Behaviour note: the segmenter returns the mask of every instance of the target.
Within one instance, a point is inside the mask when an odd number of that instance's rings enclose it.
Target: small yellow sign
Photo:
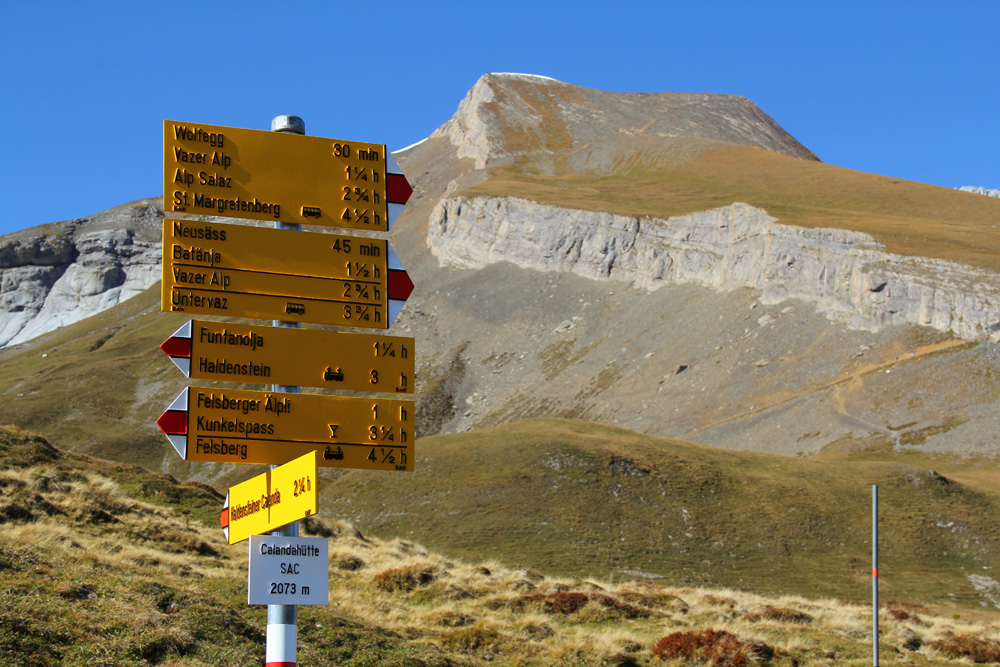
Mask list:
[[[412,394],[414,390],[415,359],[413,338],[360,333],[288,328],[199,320],[192,320],[161,346],[191,379],[302,386],[344,390]]]
[[[266,131],[164,120],[164,212],[182,212],[203,216],[220,216],[380,231],[388,231],[388,213],[386,191],[386,145]]]
[[[386,329],[389,325],[390,248],[386,240],[164,218],[162,230],[163,246],[161,309],[165,312],[317,323],[353,327]]]
[[[279,465],[314,450],[319,450],[318,466],[399,471],[412,471],[414,463],[414,401],[409,400],[353,397],[194,387],[187,390],[186,448],[185,459],[191,461]]]
[[[283,465],[230,488],[228,499],[228,521],[224,512],[222,522],[227,529],[229,545],[248,539],[250,535],[260,535],[316,513],[318,509],[317,481],[317,452],[313,451]]]

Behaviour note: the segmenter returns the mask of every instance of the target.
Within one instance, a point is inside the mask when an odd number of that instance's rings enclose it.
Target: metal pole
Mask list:
[[[873,619],[873,667],[879,667],[879,602],[878,579],[878,486],[873,484],[872,489],[872,597]]]
[[[297,637],[297,607],[293,605],[268,605],[265,667],[296,667]],[[291,133],[305,135],[305,122],[297,116],[283,115],[271,119],[271,131]],[[294,522],[270,533],[276,536],[298,536],[298,522]],[[299,393],[300,386],[271,385],[272,392]],[[274,222],[275,229],[301,231],[301,224]],[[274,320],[272,326],[291,328],[299,328],[299,323]],[[279,466],[271,465],[271,470]]]

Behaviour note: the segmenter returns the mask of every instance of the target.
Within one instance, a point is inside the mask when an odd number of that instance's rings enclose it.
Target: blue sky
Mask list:
[[[387,144],[394,151],[421,140],[450,117],[468,90],[486,72],[530,72],[601,90],[636,92],[697,92],[739,94],[749,98],[826,163],[949,187],[972,185],[1000,188],[1000,153],[997,24],[1000,1],[923,2],[634,1],[346,2],[28,2],[0,0],[4,25],[0,49],[0,124],[0,235],[52,221],[83,217],[132,200],[161,194],[163,119],[265,129],[276,114],[301,115],[310,135]]]

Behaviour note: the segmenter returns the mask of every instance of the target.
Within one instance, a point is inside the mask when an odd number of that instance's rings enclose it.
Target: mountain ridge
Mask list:
[[[818,160],[814,154],[795,140],[752,102],[741,96],[694,93],[612,93],[586,88],[539,76],[508,74],[484,74],[470,90],[451,119],[432,133],[431,137],[446,137],[456,146],[458,156],[473,158],[479,170],[526,152],[567,151],[578,152],[589,148],[593,154],[590,158],[593,167],[600,162],[600,145],[608,134],[622,133],[631,137],[641,137],[647,145],[684,137],[751,145],[805,159]]]
[[[453,117],[432,133],[428,140],[444,138],[454,146],[458,159],[473,159],[475,166],[449,181],[445,196],[463,192],[477,196],[495,189],[496,169],[515,163],[529,168],[533,180],[566,171],[556,164],[568,160],[569,170],[593,177],[612,172],[631,173],[637,164],[652,165],[689,161],[714,146],[738,143],[817,163],[816,158],[753,103],[739,96],[692,93],[612,93],[586,88],[535,75],[513,74],[487,74],[480,78],[459,105]],[[0,239],[0,309],[8,314],[0,328],[0,345],[16,344],[101,310],[142,291],[158,278],[156,251],[159,235],[156,223],[163,214],[155,200],[140,200],[85,218],[42,226],[31,233],[26,230]],[[954,318],[958,336],[976,336],[993,326],[978,316],[967,318],[975,324],[963,325],[963,316],[919,315],[902,319],[947,329]],[[884,314],[870,310],[853,316],[853,325],[877,327]],[[734,202],[705,201],[696,211],[710,211]],[[797,294],[832,304],[824,295],[800,289]],[[975,300],[987,308],[995,299],[980,296]],[[601,206],[610,213],[616,204]],[[561,204],[572,212],[572,202]]]

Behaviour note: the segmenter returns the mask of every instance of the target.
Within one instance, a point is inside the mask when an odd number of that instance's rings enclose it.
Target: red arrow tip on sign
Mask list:
[[[388,173],[386,176],[386,193],[387,201],[391,203],[404,204],[407,202],[413,191],[405,176],[401,174]]]
[[[187,412],[171,410],[167,410],[157,420],[157,424],[166,435],[183,435],[187,434]]]
[[[191,358],[191,338],[179,338],[171,337],[166,340],[160,345],[160,349],[170,357],[176,357]]]
[[[387,283],[388,298],[403,301],[407,300],[414,288],[414,284],[406,271],[394,270],[388,270]]]

